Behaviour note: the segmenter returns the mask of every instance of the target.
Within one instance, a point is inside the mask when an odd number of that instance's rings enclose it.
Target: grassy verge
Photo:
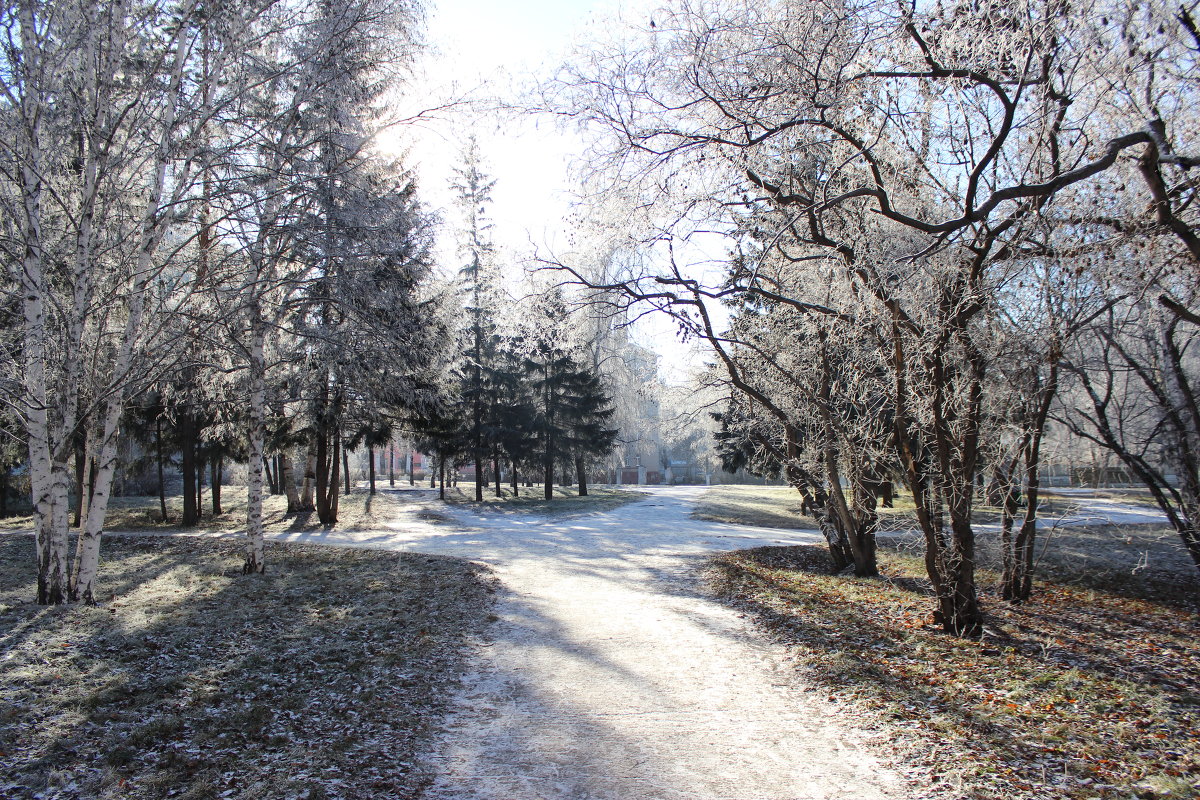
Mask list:
[[[446,488],[446,503],[501,513],[567,514],[607,511],[646,497],[646,493],[604,486],[589,486],[589,494],[582,497],[578,496],[574,487],[555,486],[553,500],[546,500],[541,486],[527,488],[521,487],[519,495],[514,497],[509,487],[502,488],[502,497],[496,497],[494,488],[485,488],[483,502],[475,502],[475,488],[473,483],[461,482],[458,486]]]
[[[1099,528],[1071,533],[1069,546],[1043,559],[1034,601],[1015,608],[986,595],[987,633],[979,642],[948,637],[929,625],[932,604],[918,552],[903,541],[885,544],[879,556],[884,579],[868,580],[828,575],[830,563],[823,547],[762,548],[718,556],[712,563],[716,588],[791,647],[804,673],[832,695],[891,729],[906,762],[935,777],[945,797],[1055,799],[1194,798],[1200,794],[1200,583],[1178,544],[1174,556],[1165,555],[1170,539],[1160,531]],[[999,576],[983,569],[980,583],[993,584]]]
[[[693,517],[728,523],[790,529],[815,529],[816,524],[812,517],[801,515],[801,495],[791,487],[749,485],[722,485],[711,488],[697,501]],[[906,530],[916,526],[915,507],[911,496],[901,493],[894,498],[894,508],[878,508],[881,531]],[[1041,518],[1048,519],[1067,515],[1077,509],[1080,498],[1072,495],[1056,495],[1051,492],[1042,498],[1039,507]],[[973,511],[973,521],[980,523],[998,523],[1001,518],[1000,509],[978,505]],[[1107,492],[1096,496],[1146,505],[1135,492]]]
[[[163,522],[159,498],[139,496],[111,498],[104,528],[114,531],[146,531],[175,529],[182,514],[182,495],[167,498],[167,522]],[[383,491],[373,496],[360,486],[351,494],[340,497],[337,529],[346,531],[374,529],[381,522],[391,519],[404,504],[403,494]],[[245,530],[247,492],[245,486],[224,486],[222,490],[222,514],[213,516],[210,496],[206,490],[203,516],[194,530],[225,531]],[[298,532],[323,528],[314,511],[288,515],[286,497],[279,495],[266,495],[263,500],[264,526],[268,533]],[[28,531],[32,525],[31,516],[0,518],[0,531]]]
[[[728,523],[778,528],[811,529],[817,527],[811,517],[802,516],[800,512],[801,497],[797,491],[790,487],[748,485],[723,485],[709,488],[696,502],[692,515],[696,518]]]
[[[107,539],[100,581],[110,597],[100,608],[31,605],[33,548],[29,536],[0,537],[0,796],[7,798],[359,798],[416,796],[423,781],[413,758],[456,680],[468,636],[485,625],[492,583],[479,567],[453,558],[269,543],[267,575],[241,577],[241,547],[221,540],[148,537]]]

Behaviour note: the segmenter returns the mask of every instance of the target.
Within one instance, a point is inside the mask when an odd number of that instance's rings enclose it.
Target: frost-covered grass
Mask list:
[[[343,798],[414,797],[424,780],[413,758],[455,684],[469,636],[486,623],[493,583],[479,566],[453,558],[268,542],[268,574],[243,577],[239,543],[204,538],[114,537],[105,541],[101,577],[104,600],[99,608],[34,606],[32,541],[25,535],[0,536],[0,798]]]
[[[801,514],[801,496],[794,488],[782,486],[740,485],[722,485],[711,487],[698,501],[693,514],[696,518],[736,524],[793,529],[813,529],[817,527],[812,517]],[[895,496],[892,508],[878,507],[881,530],[904,530],[916,526],[915,508],[912,498],[902,491]],[[1078,496],[1047,494],[1039,504],[1040,514],[1044,521],[1072,513],[1078,508]],[[1000,522],[1000,509],[980,505],[974,510],[973,521],[986,524]],[[1121,499],[1129,496],[1136,505],[1144,505],[1144,498],[1134,492],[1100,494],[1105,499]]]
[[[645,493],[609,486],[589,486],[587,496],[578,496],[576,487],[554,486],[554,499],[547,501],[544,497],[544,491],[541,485],[530,487],[520,486],[518,495],[514,497],[510,486],[501,487],[501,497],[496,497],[494,486],[485,488],[482,504],[475,501],[475,487],[473,482],[461,482],[456,486],[446,488],[446,503],[473,508],[486,508],[491,512],[499,512],[549,514],[606,511],[646,497]]]
[[[801,515],[800,510],[802,498],[794,488],[784,486],[740,485],[722,485],[709,488],[697,501],[692,516],[699,519],[761,527],[811,529],[817,527],[811,517]]]
[[[106,531],[147,531],[176,529],[182,514],[182,495],[167,496],[167,522],[163,522],[159,498],[141,496],[111,498],[105,524]],[[340,497],[337,530],[349,531],[371,529],[392,518],[405,502],[403,493],[381,491],[372,497],[361,485],[353,493]],[[203,515],[195,530],[222,531],[240,531],[245,529],[246,521],[247,490],[245,486],[227,485],[222,487],[222,514],[213,516],[210,489],[205,489]],[[288,515],[286,497],[282,495],[265,495],[263,501],[264,526],[268,533],[292,533],[323,528],[314,511]],[[0,518],[0,531],[28,531],[32,525],[31,516]]]
[[[716,557],[711,571],[718,590],[791,647],[803,671],[834,697],[892,729],[907,763],[939,777],[946,797],[1057,800],[1200,797],[1200,578],[1171,533],[1146,526],[1123,529],[1110,527],[1061,531],[1043,558],[1032,602],[1014,607],[985,591],[986,635],[978,642],[949,637],[930,624],[932,604],[918,548],[902,539],[884,541],[880,554],[882,580],[832,576],[824,547],[760,548]],[[980,575],[982,586],[994,586],[999,576],[986,568]]]

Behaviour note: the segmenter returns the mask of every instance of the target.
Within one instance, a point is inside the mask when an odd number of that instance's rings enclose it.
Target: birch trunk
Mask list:
[[[290,449],[285,447],[279,455],[278,479],[282,489],[287,498],[287,513],[295,513],[301,511],[302,507],[295,480]]]
[[[251,309],[250,373],[251,377],[250,411],[246,557],[243,567],[243,574],[261,574],[265,572],[265,552],[262,509],[263,459],[266,432],[265,337],[265,327],[258,305],[254,302]]]
[[[176,44],[171,73],[170,99],[163,122],[141,227],[136,265],[128,301],[128,314],[112,370],[112,385],[105,403],[99,442],[95,487],[89,504],[85,529],[82,533],[82,559],[72,587],[74,595],[85,604],[94,605],[96,601],[96,579],[98,571],[100,540],[116,465],[117,447],[116,436],[119,422],[130,386],[129,379],[145,308],[146,293],[153,270],[153,258],[167,230],[168,223],[161,213],[176,116],[180,99],[187,40],[181,34]],[[185,165],[180,174],[180,186],[187,185]]]
[[[20,274],[23,315],[23,344],[22,353],[24,405],[22,412],[28,440],[38,576],[37,600],[39,604],[58,604],[66,601],[69,587],[67,526],[58,524],[58,518],[66,515],[55,506],[65,476],[56,475],[50,411],[47,360],[46,300],[48,292],[42,247],[42,205],[44,158],[41,140],[42,99],[40,94],[42,65],[39,56],[40,44],[31,3],[21,3],[18,14],[20,36],[23,47],[25,90],[20,99],[21,131],[21,187],[23,197],[21,227],[24,249]]]
[[[309,512],[315,509],[314,499],[315,495],[317,468],[317,455],[311,442],[306,454],[304,475],[299,510]]]

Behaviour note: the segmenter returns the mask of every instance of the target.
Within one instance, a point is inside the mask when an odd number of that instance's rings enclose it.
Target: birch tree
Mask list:
[[[174,354],[168,340],[179,332],[172,315],[189,303],[196,277],[181,261],[192,235],[202,134],[218,107],[215,77],[239,48],[246,24],[261,9],[197,4],[96,4],[23,2],[4,6],[5,50],[0,89],[10,107],[3,153],[5,223],[15,235],[8,239],[12,284],[19,286],[26,314],[20,347],[24,378],[14,402],[28,431],[38,551],[39,603],[58,603],[71,596],[92,603],[99,547],[116,460],[117,429],[125,403]],[[96,478],[82,536],[78,571],[69,580],[66,567],[67,460],[83,420],[89,420]],[[207,64],[200,65],[201,42],[217,43]],[[81,408],[80,393],[85,381],[91,384],[90,405]]]

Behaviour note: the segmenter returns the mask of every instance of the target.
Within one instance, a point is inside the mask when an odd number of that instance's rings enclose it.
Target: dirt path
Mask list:
[[[460,526],[431,528],[414,519],[397,521],[387,546],[482,559],[494,567],[507,590],[499,601],[492,642],[481,648],[443,732],[425,761],[432,777],[427,799],[536,800],[542,798],[636,800],[885,798],[907,797],[899,778],[879,765],[828,702],[798,685],[781,649],[761,640],[737,613],[702,595],[693,569],[705,551],[812,540],[812,533],[737,527],[693,520],[688,515],[696,489],[657,490],[650,499],[611,512],[565,518],[453,513]]]

